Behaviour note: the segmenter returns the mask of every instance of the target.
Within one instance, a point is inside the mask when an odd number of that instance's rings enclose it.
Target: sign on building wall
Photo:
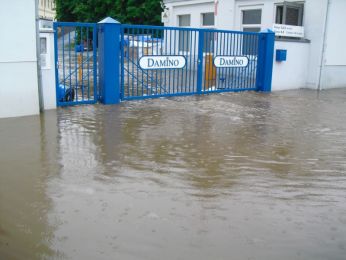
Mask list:
[[[300,26],[294,26],[282,24],[273,24],[273,31],[274,31],[276,36],[280,36],[293,37],[300,38],[304,37],[304,27]]]
[[[214,60],[214,63],[215,67],[220,68],[230,68],[245,67],[248,65],[249,61],[247,57],[245,56],[216,56]]]
[[[146,70],[167,69],[180,69],[184,68],[186,64],[186,60],[184,56],[178,55],[172,55],[170,56],[142,56],[139,61],[139,64],[142,69]]]

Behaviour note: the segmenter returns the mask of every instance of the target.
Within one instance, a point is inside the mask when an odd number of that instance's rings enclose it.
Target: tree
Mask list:
[[[56,4],[57,20],[60,21],[89,22],[97,22],[108,16],[112,17],[122,23],[139,24],[161,25],[161,13],[163,10],[163,5],[162,0],[56,0]]]

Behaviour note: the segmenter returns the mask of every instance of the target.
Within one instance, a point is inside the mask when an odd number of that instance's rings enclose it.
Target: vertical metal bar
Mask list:
[[[71,36],[70,38],[71,31],[69,29],[68,37],[68,41],[69,51],[68,56],[69,54],[69,86],[72,90],[72,75],[71,66],[72,68],[71,59],[71,38],[70,40]]]
[[[136,95],[134,93],[134,79],[135,81],[134,76],[135,76],[134,73],[134,66],[135,48],[133,45],[132,52],[132,69],[131,73],[132,73],[131,77],[132,89],[132,96]],[[135,37],[134,32],[134,28],[131,29],[132,33],[132,38],[134,41]]]
[[[219,40],[219,35],[218,33],[214,31],[211,36],[212,53],[213,53],[211,61],[212,75],[212,80],[213,84],[215,80],[215,83],[215,91],[218,87],[217,76],[216,71],[216,67],[214,67],[213,60],[217,52],[217,48],[214,46],[217,46],[218,38]],[[214,77],[215,79],[214,81]]]
[[[136,74],[134,74],[136,79],[136,94],[138,98],[139,95],[139,66],[138,62],[140,57],[139,56],[139,50],[140,48],[137,44],[136,50],[137,48],[137,56],[135,70],[136,70]],[[136,28],[136,31],[134,27],[133,31],[137,33],[136,34],[137,38],[140,33],[140,28]],[[136,60],[132,61],[135,62],[135,61]]]
[[[168,31],[166,30],[164,30],[164,55],[168,55],[167,49],[168,49],[167,39],[168,37]],[[167,69],[165,69],[164,72],[164,86],[165,94],[167,94]]]
[[[78,100],[78,73],[77,54],[77,32],[78,28],[76,25],[75,30],[74,40],[75,46],[75,66],[74,70],[75,78],[75,96],[77,102]]]
[[[175,45],[177,36],[176,38],[176,35],[177,31],[175,28],[174,33],[174,42],[173,40],[174,44],[174,55],[176,55],[176,47]],[[173,87],[172,85],[173,89],[173,93],[177,92],[175,90],[175,70],[173,70]],[[179,36],[179,42],[180,40],[180,34]],[[179,45],[178,43],[178,47],[179,49]]]
[[[193,43],[192,38],[193,30],[189,31],[189,56],[186,57],[186,81],[185,86],[186,84],[187,88],[188,93],[191,93],[191,62],[193,50]]]
[[[130,46],[131,44],[131,40],[129,36],[129,31],[127,27],[126,30],[126,34],[128,43],[126,55],[127,65],[127,90],[126,97],[129,97],[130,90],[129,87],[129,79],[130,81],[129,74],[129,70],[130,70],[129,66],[130,62],[129,63],[130,54],[130,50],[131,50]],[[124,34],[125,32],[125,27],[124,29]],[[125,92],[124,95],[125,97]]]
[[[202,87],[203,61],[203,54],[204,36],[204,31],[200,29],[199,32],[198,39],[198,58],[197,77],[197,93],[201,94],[202,92]]]
[[[253,37],[254,42],[253,46],[256,59],[254,59],[252,63],[253,63],[252,82],[252,87],[255,88],[256,86],[256,78],[257,68],[258,52],[258,34],[255,34]]]
[[[64,33],[65,35],[64,31],[64,27],[63,26],[61,27],[62,31],[62,59],[63,73],[63,77],[64,93],[64,98],[66,95],[66,90],[65,73],[65,46]],[[70,49],[70,46],[69,47]]]
[[[255,53],[253,46],[254,48],[254,34],[253,34],[251,35],[250,36],[250,41],[249,56],[248,54],[249,58],[248,71],[248,81],[247,88],[252,88],[253,86],[252,82],[253,78],[252,73],[254,68],[253,67],[254,52]]]
[[[169,29],[170,37],[169,42],[170,44],[170,48],[169,55],[173,54],[172,53],[172,48],[171,50],[172,46],[172,31],[173,30]],[[168,86],[169,88],[169,92],[171,95],[171,70],[168,70],[169,74],[169,82]]]
[[[124,37],[124,27],[122,26],[120,31],[121,37],[121,49],[120,53],[121,57],[121,83],[120,90],[121,100],[125,99],[124,98],[124,44],[125,46]]]
[[[54,35],[54,42],[55,66],[55,81],[56,99],[56,104],[57,106],[60,104],[59,99],[59,94],[58,89],[59,91],[59,61],[58,57],[59,53],[58,50],[58,25],[55,23],[53,23]],[[70,76],[71,78],[71,75]]]
[[[80,52],[81,58],[81,65],[80,63],[81,69],[80,67],[81,71],[81,87],[82,97],[82,101],[84,101],[84,85],[83,72],[84,68],[83,63],[83,54],[84,50],[83,39],[83,27],[81,27],[81,36],[80,34],[81,42],[81,54]]]
[[[246,45],[246,57],[248,57],[248,63],[246,67],[244,68],[245,70],[245,74],[246,74],[244,87],[247,88],[249,88],[250,75],[249,75],[251,63],[251,61],[250,59],[252,55],[251,53],[252,41],[251,43],[252,38],[252,34],[247,34],[246,36],[246,40],[248,43]],[[243,45],[244,47],[244,43],[243,41]]]
[[[189,93],[191,93],[194,91],[191,91],[191,86],[192,88],[191,84],[192,78],[191,80],[192,65],[191,67],[192,63],[193,46],[193,41],[192,34],[193,36],[193,32],[191,29],[190,33],[190,37],[189,35],[190,41],[190,50],[189,59],[189,63],[190,64],[186,64],[186,66],[188,70],[188,77],[187,75],[188,81],[188,89]],[[185,62],[187,63],[187,61]]]
[[[219,48],[219,55],[225,55],[226,41],[226,35],[223,31],[223,33],[220,33],[220,37],[219,44],[217,48]],[[225,79],[224,78],[224,68],[217,68],[217,72],[218,70],[220,75],[219,77],[217,73],[217,79],[219,82],[219,86],[220,84],[222,89],[226,88],[224,86]]]
[[[198,45],[197,36],[197,32],[195,29],[194,34],[194,46],[193,69],[193,91],[196,92],[197,92],[197,86],[196,87],[195,83],[197,84],[197,77],[196,79],[196,83],[195,81],[196,73],[198,73]],[[196,58],[196,53],[197,55],[197,61]]]
[[[87,27],[86,35],[87,39],[87,74],[88,90],[88,100],[90,100],[90,73],[89,69],[90,71],[89,56],[89,29],[91,28]]]
[[[158,74],[158,72],[156,72],[156,79],[157,83],[159,86],[159,93],[157,94],[162,94],[162,87],[161,80],[162,70],[160,70]],[[158,28],[156,31],[156,55],[162,55],[159,52],[159,32],[161,32]],[[159,73],[159,78],[158,76]]]
[[[98,98],[97,85],[97,24],[94,24],[93,29],[93,39],[92,37],[93,43],[93,76],[94,98],[94,102],[96,102]]]
[[[236,52],[236,56],[239,56],[240,54],[240,50],[239,52],[240,46],[240,35],[238,32],[237,37],[237,45]],[[237,74],[237,88],[239,88],[240,84],[240,74],[239,67],[236,68]]]
[[[230,33],[226,33],[225,38],[226,38],[225,51],[224,55],[229,55],[230,42],[230,38],[229,40],[231,34]],[[224,75],[225,73],[224,80],[224,88],[227,89],[229,88],[229,72],[227,68],[224,68]]]
[[[151,38],[151,55],[153,55],[154,51],[154,38],[155,32],[158,30],[156,29],[152,29]],[[155,79],[156,81],[154,84],[154,73],[156,77],[157,73],[157,71],[152,70],[152,79],[154,85],[155,83],[155,94],[156,96],[158,92],[157,91],[157,78]]]
[[[142,91],[141,96],[144,96],[144,72],[145,71],[141,70],[142,78]],[[142,44],[141,48],[141,52],[143,56],[144,50],[144,44]],[[146,89],[148,95],[148,79],[147,77],[146,84]],[[143,27],[142,30],[141,35],[145,35],[145,31]]]

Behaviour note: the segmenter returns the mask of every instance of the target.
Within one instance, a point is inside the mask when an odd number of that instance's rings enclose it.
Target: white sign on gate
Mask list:
[[[231,68],[244,67],[248,66],[249,60],[246,56],[216,56],[214,59],[214,66],[218,68]]]
[[[280,36],[293,37],[300,38],[304,37],[304,27],[300,26],[295,26],[280,24],[273,24],[273,31],[274,31],[276,36]]]
[[[147,70],[170,69],[180,69],[184,68],[186,64],[186,60],[184,56],[178,55],[172,55],[170,56],[142,56],[139,61],[139,65],[142,69]]]

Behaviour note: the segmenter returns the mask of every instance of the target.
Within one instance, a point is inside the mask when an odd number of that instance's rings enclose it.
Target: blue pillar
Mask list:
[[[258,91],[269,92],[271,91],[272,79],[273,61],[274,49],[275,33],[268,29],[267,32],[262,32],[259,34],[258,49],[257,71],[256,80],[256,86]]]
[[[199,34],[198,41],[198,56],[197,75],[197,93],[200,94],[202,93],[202,87],[203,81],[202,83],[203,77],[203,59],[204,41],[204,36],[205,38],[204,32],[203,30],[199,30],[198,36]]]
[[[118,104],[120,101],[120,79],[119,75],[120,67],[120,46],[121,24],[117,21],[109,17],[107,17],[98,23],[98,48],[99,54],[98,59],[99,77],[100,101],[104,104]]]

